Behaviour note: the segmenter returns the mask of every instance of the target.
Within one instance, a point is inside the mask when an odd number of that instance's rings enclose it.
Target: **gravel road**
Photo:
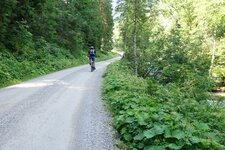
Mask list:
[[[0,150],[114,150],[116,149],[114,145],[116,141],[113,136],[113,130],[110,124],[110,118],[104,106],[104,103],[101,99],[100,93],[102,81],[102,76],[107,65],[116,59],[100,62],[96,64],[97,70],[91,73],[89,66],[85,65],[57,72],[44,76],[16,85],[0,89]]]

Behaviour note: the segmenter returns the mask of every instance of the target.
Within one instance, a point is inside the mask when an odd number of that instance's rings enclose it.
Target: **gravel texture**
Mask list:
[[[116,139],[114,139],[114,132],[110,124],[111,119],[107,111],[104,106],[104,103],[101,99],[101,93],[102,77],[107,65],[116,59],[105,61],[96,64],[97,70],[91,73],[88,65],[68,69],[44,76],[16,85],[1,89],[0,90],[0,150],[116,150]]]

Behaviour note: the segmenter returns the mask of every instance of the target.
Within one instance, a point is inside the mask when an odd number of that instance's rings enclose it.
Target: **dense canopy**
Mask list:
[[[217,0],[185,0],[187,1],[177,0],[120,0],[118,2],[117,11],[120,12],[119,25],[121,32],[121,37],[120,41],[126,51],[127,58],[133,62],[133,37],[135,26],[135,17],[137,17],[137,39],[136,41],[138,57],[138,69],[139,75],[143,75],[145,76],[150,67],[146,65],[150,63],[154,66],[158,66],[157,70],[165,75],[163,81],[168,82],[175,80],[184,80],[179,78],[178,75],[181,77],[187,75],[181,70],[191,70],[202,75],[204,74],[212,76],[219,82],[224,84],[225,70],[225,48],[224,50],[225,44],[225,1]],[[177,76],[173,76],[169,70],[172,70],[176,72]],[[139,9],[135,9],[136,6]]]
[[[112,13],[112,7],[111,0],[1,0],[0,3],[0,86],[4,86],[4,84],[10,84],[15,83],[19,80],[28,78],[42,74],[73,66],[87,61],[86,54],[89,46],[94,46],[99,53],[106,53],[112,49],[113,20]]]

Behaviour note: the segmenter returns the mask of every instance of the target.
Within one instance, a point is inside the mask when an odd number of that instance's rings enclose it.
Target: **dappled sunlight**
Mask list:
[[[217,92],[219,93],[215,93],[215,95],[225,97],[225,93],[223,92]]]
[[[81,91],[90,90],[90,88],[83,86],[68,86],[67,88],[69,89]]]
[[[61,85],[65,86],[65,88],[73,90],[81,91],[90,90],[90,87],[82,86],[75,86],[67,82],[60,80],[43,80],[38,82],[23,83],[8,87],[7,88],[7,89],[18,88],[39,88],[51,86],[56,86],[58,85],[63,86]]]
[[[15,85],[8,87],[7,87],[8,89],[13,88],[34,88],[45,87],[55,85],[69,85],[69,83],[67,83],[61,80],[41,80],[43,81],[33,82],[27,83],[23,83]]]

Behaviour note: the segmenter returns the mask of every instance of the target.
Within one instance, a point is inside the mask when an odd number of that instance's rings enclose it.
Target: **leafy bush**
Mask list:
[[[16,24],[17,25],[12,28],[12,33],[13,35],[10,41],[11,46],[13,47],[14,51],[20,54],[27,55],[29,55],[33,49],[34,45],[33,44],[32,38],[33,36],[31,32],[29,30],[29,26],[28,26],[26,21],[17,21]]]
[[[216,79],[216,82],[221,84],[219,85],[221,86],[225,86],[225,68],[221,67],[215,67],[214,70],[214,74],[216,75],[214,75]]]
[[[0,87],[3,87],[8,85],[15,84],[24,80],[30,79],[34,77],[67,68],[77,66],[81,64],[89,63],[88,62],[87,54],[81,52],[76,54],[76,56],[69,50],[64,48],[60,48],[60,47],[54,44],[47,43],[45,40],[41,39],[38,40],[37,40],[35,45],[37,49],[36,51],[33,51],[33,55],[26,55],[25,53],[21,55],[13,54],[3,48],[1,53],[1,50],[0,53]],[[100,51],[98,54],[99,56],[97,60],[99,61],[102,60],[115,56],[114,54],[110,53],[102,54]]]
[[[186,94],[182,88],[173,83],[166,84],[160,84],[156,81],[150,78],[146,79],[135,77],[137,76],[132,75],[131,71],[127,66],[127,62],[118,62],[109,66],[106,73],[104,82],[103,95],[109,105],[113,115],[115,128],[118,132],[120,138],[127,146],[122,149],[159,150],[169,149],[173,150],[186,149],[186,150],[193,149],[214,149],[220,150],[225,148],[225,140],[224,142],[225,132],[224,126],[225,118],[225,110],[215,104],[211,105],[206,101],[197,101],[193,96],[189,96],[189,90]]]

